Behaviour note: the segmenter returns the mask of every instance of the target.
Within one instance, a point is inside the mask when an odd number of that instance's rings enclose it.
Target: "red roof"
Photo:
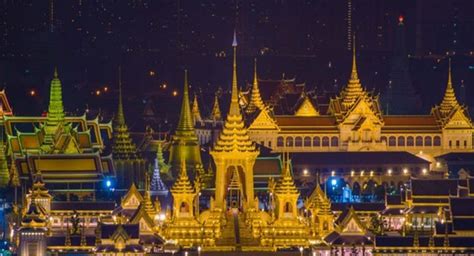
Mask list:
[[[275,119],[279,127],[290,126],[331,126],[336,127],[336,120],[334,117],[330,116],[305,117],[298,116],[275,116]]]

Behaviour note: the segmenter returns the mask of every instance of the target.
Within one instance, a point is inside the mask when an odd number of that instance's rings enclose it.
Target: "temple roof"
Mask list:
[[[186,169],[186,163],[184,160],[181,165],[179,177],[178,177],[170,191],[173,195],[178,194],[193,194],[196,192],[188,177]]]
[[[134,160],[139,158],[137,154],[137,150],[136,146],[132,140],[130,136],[129,130],[125,120],[124,112],[123,108],[122,89],[121,71],[119,68],[119,101],[118,106],[117,113],[114,119],[114,130],[113,137],[112,150],[114,159],[129,160]]]
[[[222,131],[219,136],[219,138],[213,148],[212,152],[247,152],[258,153],[254,143],[251,141],[247,132],[240,109],[238,96],[237,77],[236,48],[234,45],[233,72],[232,89],[231,98],[231,102],[229,112]],[[234,34],[234,43],[236,40]]]
[[[278,180],[274,189],[275,194],[278,195],[299,195],[299,190],[297,189],[292,176],[291,170],[289,156],[287,156],[283,163],[284,167],[283,172],[280,179]]]
[[[257,71],[257,59],[255,59],[254,68],[254,79],[252,87],[251,96],[250,101],[246,109],[247,114],[248,113],[252,113],[256,111],[258,109],[263,109],[265,106],[262,100],[259,89]]]

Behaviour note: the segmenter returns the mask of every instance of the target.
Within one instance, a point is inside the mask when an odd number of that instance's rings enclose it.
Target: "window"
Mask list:
[[[425,146],[432,146],[432,138],[427,136],[426,138],[425,136]]]
[[[304,137],[304,147],[311,147],[311,138],[309,137]]]
[[[283,147],[284,145],[284,141],[283,137],[279,136],[277,139],[277,147]]]
[[[467,148],[467,142],[468,141],[464,140],[464,148]]]
[[[331,138],[331,146],[334,147],[338,147],[338,137],[334,136]]]
[[[398,137],[398,146],[405,146],[405,138],[403,137]]]
[[[270,141],[268,141],[268,147],[271,148],[272,146],[272,142]]]
[[[326,146],[325,147],[329,146],[329,137],[326,137],[326,136],[322,138],[322,146]]]
[[[449,148],[453,147],[452,146],[452,141],[449,141]]]
[[[326,231],[328,230],[328,223],[329,222],[325,221],[323,223],[323,230]]]
[[[389,146],[396,146],[396,137],[392,136],[390,136],[389,139]]]
[[[286,202],[285,204],[284,211],[286,213],[291,213],[292,211],[292,207],[290,202]]]
[[[456,142],[456,148],[459,148],[460,146],[460,142],[458,139]]]
[[[314,137],[313,140],[313,146],[319,147],[321,145],[320,142],[320,138],[318,137]]]
[[[410,137],[407,137],[406,145],[409,146],[414,146],[414,138],[412,136],[408,136]]]
[[[382,136],[381,139],[381,141],[386,143],[387,141],[387,137],[386,136]]]
[[[441,146],[441,140],[440,136],[435,136],[434,139],[433,143],[435,147],[436,146]]]
[[[419,136],[417,136],[416,139],[416,146],[423,146],[423,137]]]
[[[293,138],[291,137],[287,137],[286,140],[286,146],[289,147],[293,147]]]
[[[183,213],[188,213],[189,211],[189,205],[187,203],[183,202],[182,201],[180,208],[180,212]]]
[[[295,140],[295,146],[297,147],[301,147],[302,145],[302,137],[296,137]]]

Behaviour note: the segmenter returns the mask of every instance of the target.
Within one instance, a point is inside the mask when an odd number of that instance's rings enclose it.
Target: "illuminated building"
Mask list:
[[[48,111],[46,117],[26,117],[13,115],[4,91],[0,92],[3,106],[2,117],[4,130],[7,137],[8,157],[11,163],[10,168],[13,177],[18,177],[25,189],[28,182],[40,170],[46,183],[51,186],[51,190],[55,195],[62,194],[69,198],[73,196],[81,198],[94,198],[97,191],[101,186],[101,182],[115,177],[115,171],[111,156],[102,155],[105,147],[104,142],[107,136],[111,136],[112,128],[109,123],[99,123],[98,118],[87,120],[86,115],[75,117],[65,115],[63,106],[62,87],[56,69],[50,87],[50,95]]]
[[[191,110],[191,106],[189,100],[189,89],[187,71],[185,71],[183,97],[180,116],[178,125],[174,135],[172,137],[170,147],[169,163],[174,175],[179,174],[180,166],[185,159],[187,167],[193,171],[193,175],[195,174],[204,175],[204,169],[202,163],[198,138],[197,138],[194,126],[194,119]]]
[[[327,113],[322,113],[321,107],[313,104],[313,109],[308,100],[304,100],[300,107],[289,114],[263,113],[249,120],[248,134],[253,141],[270,148],[275,152],[326,152],[345,151],[349,152],[360,151],[404,151],[416,154],[422,153],[424,158],[434,162],[434,157],[443,154],[451,152],[471,152],[473,147],[471,138],[473,131],[471,120],[464,106],[460,105],[456,98],[452,84],[450,67],[448,73],[448,80],[445,95],[440,105],[433,108],[430,114],[420,115],[386,115],[381,110],[378,96],[374,96],[363,88],[357,72],[355,47],[354,46],[352,70],[348,84],[337,96],[331,99],[328,106]],[[262,99],[270,108],[277,109],[278,105],[273,104],[271,98]]]
[[[138,155],[137,148],[130,136],[128,127],[125,121],[125,117],[123,107],[121,71],[119,67],[119,99],[117,112],[113,124],[114,133],[113,131],[112,154],[114,159],[114,163],[117,169],[117,188],[127,189],[133,181],[141,187],[144,176],[145,163],[143,159]]]

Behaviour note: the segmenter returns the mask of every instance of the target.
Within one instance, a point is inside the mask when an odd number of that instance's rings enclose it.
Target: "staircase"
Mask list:
[[[253,233],[250,227],[246,225],[242,215],[238,215],[238,222],[237,226],[239,230],[239,242],[238,244],[239,248],[244,247],[259,247],[260,245],[259,239],[257,239],[253,237]]]
[[[222,231],[222,235],[216,242],[216,246],[226,246],[224,247],[232,246],[232,247],[236,245],[235,227],[235,223],[232,218],[234,218],[233,217],[232,213],[228,212],[226,218],[228,220]]]

